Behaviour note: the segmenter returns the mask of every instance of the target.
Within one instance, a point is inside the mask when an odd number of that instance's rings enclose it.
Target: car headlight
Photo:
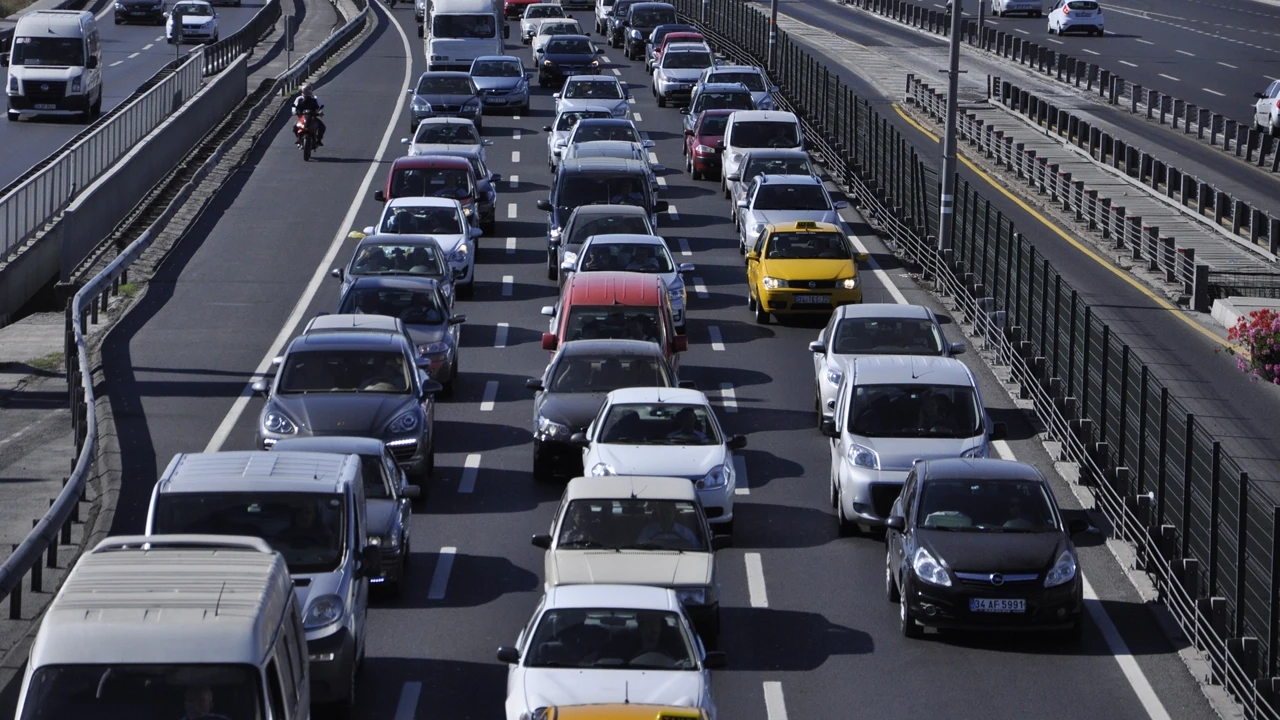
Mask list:
[[[447,61],[448,57],[444,55],[431,55],[430,58],[431,61]]]
[[[757,223],[752,226],[751,236],[758,236],[765,228],[765,223]]]
[[[712,154],[715,152],[715,148],[710,146],[700,144],[695,146],[694,150],[696,154]]]
[[[428,112],[431,110],[431,105],[423,98],[419,96],[414,96],[411,102],[413,109],[421,111]]]
[[[855,443],[851,443],[847,451],[847,459],[852,465],[876,470],[879,470],[878,454],[873,450]]]
[[[697,588],[676,588],[676,593],[681,604],[695,605],[705,605],[707,602],[707,588],[703,587]]]
[[[564,263],[576,265],[578,258],[578,253],[571,251],[566,251],[564,258]]]
[[[1054,566],[1047,574],[1044,583],[1045,588],[1058,586],[1070,581],[1077,575],[1077,562],[1073,553],[1069,550],[1064,550],[1057,559]]]
[[[963,458],[988,458],[988,449],[986,443],[982,443],[975,447],[965,451],[961,456]]]
[[[266,431],[277,434],[293,434],[297,432],[297,425],[282,413],[275,411],[271,411],[266,413],[262,421],[263,427]]]
[[[775,108],[775,104],[774,100],[770,97],[766,96],[759,101],[758,105],[758,109],[763,110],[772,110]]]
[[[478,97],[474,97],[464,103],[464,108],[475,109],[479,107],[480,103],[480,99]]]
[[[417,346],[417,352],[423,356],[438,354],[448,351],[448,344],[443,341],[438,341]]]
[[[591,67],[598,67],[600,62],[596,60],[592,60],[590,64]]]
[[[310,603],[304,617],[304,629],[309,630],[321,628],[338,621],[342,618],[344,607],[343,601],[338,595],[330,594],[321,596]]]
[[[205,22],[202,27],[205,29],[211,29],[216,25],[215,20],[210,20]]]
[[[416,408],[403,413],[395,418],[387,427],[388,432],[395,434],[401,434],[411,432],[418,428],[420,420],[418,412]]]
[[[469,250],[467,245],[463,244],[449,254],[449,260],[452,262],[466,262],[469,255]]]
[[[399,536],[393,533],[387,536],[372,536],[369,538],[371,543],[383,548],[396,549],[399,545]],[[378,542],[371,542],[376,540]]]
[[[762,280],[762,284],[766,289],[773,290],[779,289],[787,286],[786,281],[781,279],[769,276],[765,276]]]
[[[82,85],[82,76],[76,76],[72,81],[70,87],[70,91],[73,93],[77,93],[81,91]]]
[[[553,66],[554,62],[549,59],[547,59],[543,61],[544,68],[545,67],[549,67]]]
[[[685,291],[683,286],[670,289],[669,294],[670,300],[673,305],[678,305],[683,303],[685,299]]]
[[[701,480],[697,481],[696,486],[699,489],[715,489],[725,487],[729,481],[731,471],[727,465],[718,465],[710,470]]]
[[[950,587],[952,583],[946,570],[924,547],[918,548],[912,559],[912,566],[915,573],[922,581],[939,586]]]
[[[840,286],[842,289],[849,290],[856,289],[859,285],[859,278],[855,276],[840,281]]]
[[[590,475],[595,476],[610,476],[617,475],[615,468],[605,463],[596,463],[590,470]]]
[[[572,433],[570,428],[566,425],[554,422],[545,417],[538,416],[535,423],[537,433],[543,436],[547,439],[553,439],[568,438]]]
[[[827,382],[833,386],[839,386],[843,378],[842,372],[836,369],[828,368],[824,375]]]
[[[642,36],[639,30],[634,29],[630,30],[630,35],[633,40],[640,40]]]
[[[628,107],[625,101],[617,105],[613,110],[613,115],[620,118],[625,116],[628,111]]]

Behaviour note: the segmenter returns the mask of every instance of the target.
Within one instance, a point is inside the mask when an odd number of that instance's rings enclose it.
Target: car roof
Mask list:
[[[588,244],[644,244],[665,247],[665,240],[659,236],[634,233],[608,233],[589,236],[587,240]]]
[[[355,332],[375,332],[398,333],[403,332],[401,322],[398,318],[383,315],[365,314],[326,314],[312,319],[305,328],[304,333]]]
[[[351,331],[353,332],[329,332],[312,335],[302,335],[292,341],[287,352],[330,350],[361,350],[380,351],[400,349],[408,342],[402,334],[388,332],[384,334],[369,332]]]
[[[636,356],[661,357],[661,349],[657,344],[646,340],[620,339],[587,339],[569,341],[561,345],[560,355],[565,356],[600,355],[629,357]]]
[[[631,7],[635,8],[639,7],[646,8],[669,8],[674,9],[674,7],[671,3],[646,1],[636,3]]]
[[[569,218],[570,223],[577,216],[600,215],[612,216],[631,215],[648,216],[648,212],[642,207],[630,205],[597,204],[599,205],[585,205],[574,209]]]
[[[425,71],[420,76],[420,80],[424,77],[453,77],[470,78],[470,74],[466,71]]]
[[[418,121],[418,125],[429,124],[461,124],[474,125],[473,120],[454,117],[430,117]]]
[[[852,366],[852,381],[859,385],[906,384],[963,386],[976,386],[976,382],[967,367],[960,360],[950,357],[893,355],[857,356]]]
[[[571,152],[574,158],[597,157],[618,157],[623,160],[622,155],[628,155],[633,160],[641,150],[640,145],[632,141],[618,140],[592,140],[590,141],[573,143],[566,152]]]
[[[815,185],[825,187],[822,180],[816,176],[808,175],[791,175],[761,174],[755,178],[760,184],[779,185]]]
[[[736,112],[732,122],[762,121],[769,122],[798,122],[796,115],[790,112],[771,110],[740,110]]]
[[[383,288],[399,290],[425,290],[434,291],[439,287],[436,278],[417,276],[411,278],[390,276],[361,276],[355,278],[350,288]]]
[[[653,307],[657,305],[665,288],[661,276],[630,272],[606,271],[596,272],[574,273],[566,283],[564,297],[569,305],[605,305]]]
[[[1023,462],[986,458],[949,458],[922,462],[922,471],[919,475],[922,481],[965,479],[1002,480],[1027,480],[1044,482],[1046,478],[1035,468]]]
[[[748,160],[755,158],[762,159],[804,159],[812,162],[812,159],[807,151],[794,148],[751,148],[745,150],[746,155],[745,159]],[[735,115],[746,111],[734,111]]]
[[[709,92],[735,92],[747,94],[751,92],[742,82],[713,82],[711,83],[704,83],[700,85],[699,94]]]
[[[560,163],[561,172],[607,172],[630,173],[644,173],[645,169],[641,161],[637,160],[612,157],[590,157],[586,158],[573,158]]]
[[[571,82],[598,82],[616,84],[621,85],[621,81],[615,77],[609,76],[582,74],[572,75],[566,78],[566,83]]]
[[[840,306],[836,311],[839,319],[852,318],[894,318],[917,319],[932,319],[930,310],[923,306],[892,303],[861,303]]]
[[[615,390],[610,392],[607,397],[607,402],[618,403],[648,403],[657,402],[673,404],[695,404],[710,405],[705,393],[695,389],[680,388],[633,387]]]
[[[565,493],[566,500],[589,499],[602,499],[677,500],[697,501],[697,493],[691,482],[687,478],[647,476],[594,476],[575,478],[569,481]]]
[[[458,201],[455,199],[430,196],[402,196],[390,200],[387,204],[388,207],[453,207],[459,205]]]
[[[597,584],[588,585],[561,585],[547,590],[545,610],[568,608],[603,609],[642,609],[672,611],[678,611],[680,606],[674,591],[668,588],[651,586]]]
[[[358,244],[356,250],[371,245],[433,246],[439,247],[439,242],[433,237],[429,235],[415,234],[377,233],[363,237]]]
[[[359,461],[348,455],[313,452],[225,451],[213,453],[183,453],[175,456],[161,477],[157,487],[160,493],[182,492],[284,492],[339,493],[348,481],[358,476],[348,467],[350,463]]]
[[[393,163],[392,170],[407,168],[439,168],[470,169],[470,165],[465,158],[454,155],[425,154],[414,156],[403,156],[396,159]]]
[[[343,455],[382,455],[385,447],[382,441],[374,438],[351,436],[311,436],[279,439],[271,448],[271,452],[291,451],[321,453],[333,453]]]
[[[664,59],[668,57],[686,53],[706,53],[710,52],[710,48],[707,43],[700,41],[682,41],[666,45],[663,54]]]

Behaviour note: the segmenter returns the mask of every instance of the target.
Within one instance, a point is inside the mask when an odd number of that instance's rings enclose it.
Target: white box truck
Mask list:
[[[425,29],[428,70],[434,71],[441,70],[469,71],[474,60],[481,56],[504,54],[504,40],[510,33],[504,18],[501,3],[493,0],[431,0],[424,28],[420,28],[420,34]]]

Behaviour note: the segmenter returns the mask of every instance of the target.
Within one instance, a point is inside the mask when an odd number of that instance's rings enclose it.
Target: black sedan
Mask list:
[[[607,394],[616,389],[631,387],[673,387],[677,384],[675,372],[671,369],[657,344],[636,340],[578,340],[564,343],[547,367],[543,377],[527,380],[527,387],[537,392],[534,408],[534,478],[539,481],[548,481],[556,477],[581,475],[582,446],[570,444],[573,433],[583,432],[599,411]]]
[[[428,71],[421,75],[415,87],[408,88],[407,93],[411,96],[410,111],[410,132],[415,131],[420,120],[435,117],[455,117],[472,120],[477,130],[481,130],[483,119],[479,89],[471,78],[468,72],[454,71]]]
[[[1080,637],[1082,618],[1082,585],[1077,556],[1070,536],[1089,528],[1083,519],[1065,525],[1049,484],[1035,468],[1022,463],[987,459],[945,459],[918,463],[911,471],[888,520],[885,588],[889,601],[900,603],[901,633],[907,637],[921,637],[925,626],[955,629],[1065,630],[1073,637]]]
[[[560,85],[568,76],[600,73],[599,51],[586,35],[557,35],[547,41],[537,69],[539,86]]]
[[[118,25],[127,22],[145,22],[157,25],[164,25],[166,21],[165,6],[164,0],[117,0],[114,4],[114,23]],[[234,4],[239,5],[239,1]]]

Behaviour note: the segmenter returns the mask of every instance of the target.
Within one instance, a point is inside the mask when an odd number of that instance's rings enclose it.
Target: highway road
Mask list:
[[[97,13],[103,52],[104,80],[103,113],[108,112],[126,98],[163,66],[174,59],[176,48],[165,41],[163,26],[134,24],[114,25],[113,3],[108,3],[107,8]],[[0,188],[5,186],[59,148],[84,129],[85,125],[75,119],[37,118],[0,123],[0,147],[4,148],[4,157],[0,164]],[[218,6],[220,37],[226,37],[249,21],[265,5],[265,0],[244,0],[241,7]],[[185,54],[199,46],[183,45],[180,51]]]
[[[1214,718],[1198,688],[1098,537],[1082,537],[1081,563],[1093,595],[1085,640],[1074,649],[1047,637],[944,635],[910,643],[898,635],[895,608],[883,599],[883,544],[869,538],[839,538],[827,497],[827,443],[815,430],[808,342],[817,335],[816,324],[756,326],[746,310],[741,258],[717,186],[672,170],[662,174],[672,208],[660,224],[682,261],[697,263],[690,294],[690,350],[682,362],[682,376],[711,391],[728,432],[748,435],[734,548],[720,552],[727,669],[715,673],[714,690],[723,717],[732,720],[906,716]],[[251,448],[260,400],[246,398],[246,384],[313,314],[335,308],[338,286],[325,272],[350,256],[349,230],[372,222],[380,209],[371,194],[400,148],[406,85],[424,66],[409,7],[389,13],[378,4],[379,24],[368,40],[317,91],[327,104],[328,142],[314,163],[303,164],[281,117],[274,136],[245,164],[154,278],[139,305],[115,328],[104,349],[104,364],[122,448],[123,485],[113,531],[140,532],[156,475],[176,452]],[[503,175],[496,235],[481,240],[475,298],[467,302],[457,396],[437,407],[438,461],[430,498],[414,517],[411,575],[403,600],[378,604],[370,613],[369,658],[361,684],[361,719],[500,717],[507,669],[492,656],[497,646],[512,642],[540,596],[542,558],[527,538],[547,529],[560,489],[535,485],[530,474],[532,401],[523,380],[540,373],[548,358],[537,342],[546,320],[537,311],[556,296],[544,273],[545,225],[534,205],[548,190],[543,127],[551,119],[549,91],[536,90],[530,115],[486,118],[492,164]],[[1034,463],[1052,477],[1059,502],[1076,512],[1079,505],[976,350],[963,357],[978,373],[994,419],[1011,423],[1011,438],[1001,452]],[[610,49],[606,69],[635,87],[635,117],[668,167],[680,167],[679,115],[652,102],[645,73]],[[867,301],[929,302],[870,234],[859,238],[883,266],[865,282]],[[511,53],[527,58],[527,48],[512,44]]]

